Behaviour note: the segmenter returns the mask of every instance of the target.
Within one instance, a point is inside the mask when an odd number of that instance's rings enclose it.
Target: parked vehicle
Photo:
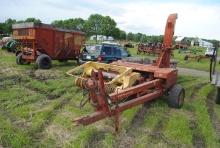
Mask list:
[[[2,49],[7,49],[9,52],[11,48],[10,47],[12,46],[8,46],[14,41],[12,37],[6,36],[8,37],[3,37],[0,42],[2,42],[0,44],[2,45],[0,45]]]
[[[106,63],[111,63],[111,62],[119,60],[130,56],[129,52],[124,48],[119,45],[120,44],[112,43],[103,43],[99,45],[89,46],[85,46],[81,54],[81,56],[79,60],[79,63],[82,64],[88,61],[98,61]]]
[[[205,56],[213,56],[215,49],[214,51],[214,47],[208,47],[205,52]]]
[[[14,52],[14,54],[17,50],[17,46],[19,45],[17,41],[13,40],[11,40],[6,43],[4,48],[6,48],[8,52]]]
[[[16,60],[17,64],[28,64],[31,62],[37,62],[38,68],[45,69],[49,69],[51,66],[52,60],[66,61],[69,60],[77,60],[80,54],[80,50],[85,41],[85,33],[72,30],[63,29],[54,27],[55,26],[40,23],[34,24],[36,23],[22,23],[18,24],[15,24],[12,26],[13,30],[13,38],[21,45],[21,50],[16,52]]]

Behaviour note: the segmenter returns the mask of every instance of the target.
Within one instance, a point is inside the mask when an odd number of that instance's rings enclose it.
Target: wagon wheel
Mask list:
[[[22,58],[22,53],[19,53],[16,57],[16,63],[19,65],[29,64],[31,63]]]
[[[42,54],[38,56],[36,62],[38,66],[38,68],[43,69],[47,69],[51,68],[51,63],[52,65],[51,59],[48,55],[44,54]]]
[[[176,108],[181,108],[183,104],[185,96],[185,92],[184,88],[179,85],[174,85],[170,91],[169,90],[168,95],[169,93],[167,101],[169,107]]]

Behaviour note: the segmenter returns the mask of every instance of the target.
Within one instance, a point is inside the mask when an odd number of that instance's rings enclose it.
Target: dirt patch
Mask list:
[[[6,77],[2,76],[0,78],[0,89],[3,89],[9,86],[15,85],[21,82],[21,77],[19,76],[14,75],[10,76],[4,76]]]
[[[41,138],[42,140],[43,132],[46,128],[47,127],[50,125],[51,121],[53,121],[53,120],[56,115],[60,110],[61,109],[72,99],[68,98],[69,99],[65,98],[67,99],[63,99],[60,103],[59,105],[55,106],[53,110],[52,111],[48,113],[47,118],[46,118],[44,123],[38,128],[34,131],[31,131],[30,135],[37,141],[34,142],[38,142]]]
[[[135,145],[135,140],[136,134],[140,133],[138,131],[142,128],[140,128],[144,122],[144,117],[146,116],[148,108],[150,107],[151,102],[147,102],[149,103],[146,103],[138,110],[133,119],[126,133],[123,134],[119,136],[117,142],[116,147],[121,148],[128,148],[133,147],[134,143]]]
[[[200,77],[204,77],[208,78],[209,76],[209,72],[199,70],[187,68],[181,68],[179,67],[177,68],[179,73],[182,75],[191,76]]]
[[[204,137],[199,133],[198,128],[198,126],[196,121],[192,119],[189,124],[189,127],[192,132],[193,135],[192,136],[193,146],[197,148],[203,148],[207,146],[205,146]]]
[[[72,132],[67,130],[67,129],[61,127],[61,126],[54,124],[49,125],[46,129],[45,128],[44,135],[47,137],[54,137],[54,139],[57,139],[56,144],[57,144],[56,147],[63,147],[67,141],[69,141],[73,135],[73,133]]]
[[[52,94],[52,91],[44,90],[32,87],[33,86],[27,85],[24,84],[23,86],[27,89],[34,92],[39,94],[43,94],[46,95],[47,99],[49,100],[53,100],[58,98],[62,96],[65,92],[65,91],[60,92],[60,94]]]
[[[152,132],[149,133],[150,138],[150,142],[154,143],[152,144],[164,143],[172,147],[178,147],[178,144],[175,143],[171,141],[164,135],[162,131],[169,120],[169,111],[165,112],[164,112],[163,116],[161,118],[155,126],[152,131]]]
[[[24,76],[21,72],[16,69],[12,67],[7,67],[3,66],[1,67],[0,68],[0,89],[3,88],[5,88],[9,86],[9,87],[13,85],[16,85],[26,80],[23,78]]]
[[[19,73],[17,69],[10,67],[6,66],[2,66],[0,69],[0,74],[3,75],[11,76],[12,75],[19,75]]]
[[[191,114],[191,118],[189,122],[189,128],[192,132],[192,142],[194,147],[198,148],[202,148],[206,146],[205,143],[204,138],[201,134],[198,129],[198,124],[196,118],[195,112],[192,111]],[[203,87],[209,83],[207,82],[205,83],[201,83],[197,85],[193,88],[193,91],[191,95],[191,98],[190,102],[191,101],[196,99],[196,94],[198,91],[199,90]],[[195,110],[194,108],[193,110]]]
[[[194,100],[196,98],[196,94],[198,91],[199,90],[204,86],[208,84],[210,82],[203,82],[205,83],[201,83],[197,85],[194,87],[192,92],[194,93],[192,93],[190,98],[192,99],[190,100]]]
[[[63,95],[58,95],[48,94],[47,97],[50,101],[51,100],[61,97]]]
[[[220,122],[217,117],[217,116],[214,111],[215,99],[215,95],[214,91],[213,91],[209,93],[206,100],[206,105],[208,109],[209,116],[212,123],[213,128],[214,128],[220,142]]]
[[[33,69],[26,72],[31,78],[38,80],[43,81],[45,81],[51,79],[57,79],[61,77],[61,75],[60,71],[54,70],[46,70],[36,69],[38,70]]]
[[[105,137],[106,132],[104,131],[97,131],[95,132],[90,136],[86,145],[85,144],[85,148],[102,148],[102,146],[101,142]]]
[[[133,132],[134,131],[130,131],[132,130],[130,129],[135,130],[143,124],[145,116],[146,116],[148,108],[149,110],[151,103],[152,102],[147,102],[149,103],[146,103],[143,105],[142,106],[137,112],[134,117],[131,123],[129,130],[128,129],[128,134],[132,134]]]

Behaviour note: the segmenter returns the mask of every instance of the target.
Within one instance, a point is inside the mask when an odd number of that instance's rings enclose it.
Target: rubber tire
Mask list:
[[[12,42],[10,46],[11,53],[12,52],[14,52],[15,53],[17,49],[16,48],[17,44],[16,40],[15,42]]]
[[[167,101],[169,107],[176,108],[181,108],[183,104],[185,96],[185,91],[183,87],[179,85],[174,85],[170,91],[169,90],[168,95],[169,93]]]
[[[22,53],[19,53],[16,57],[16,63],[19,65],[23,65],[24,64],[24,60],[22,58]]]
[[[216,102],[216,104],[219,104],[220,106],[220,87],[217,87]]]
[[[38,56],[36,62],[39,69],[50,69],[52,65],[51,59],[48,55],[44,54],[42,54]]]

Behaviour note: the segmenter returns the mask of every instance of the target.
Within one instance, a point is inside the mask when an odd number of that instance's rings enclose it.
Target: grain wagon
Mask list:
[[[85,33],[77,31],[64,29],[55,27],[51,25],[39,23],[35,24],[36,23],[22,23],[18,24],[14,24],[12,27],[13,31],[13,37],[19,44],[20,49],[16,53],[16,60],[17,64],[28,64],[35,61],[39,68],[43,69],[47,69],[51,67],[51,60],[67,61],[68,60],[78,60],[79,54],[80,54],[80,50],[85,41]]]

